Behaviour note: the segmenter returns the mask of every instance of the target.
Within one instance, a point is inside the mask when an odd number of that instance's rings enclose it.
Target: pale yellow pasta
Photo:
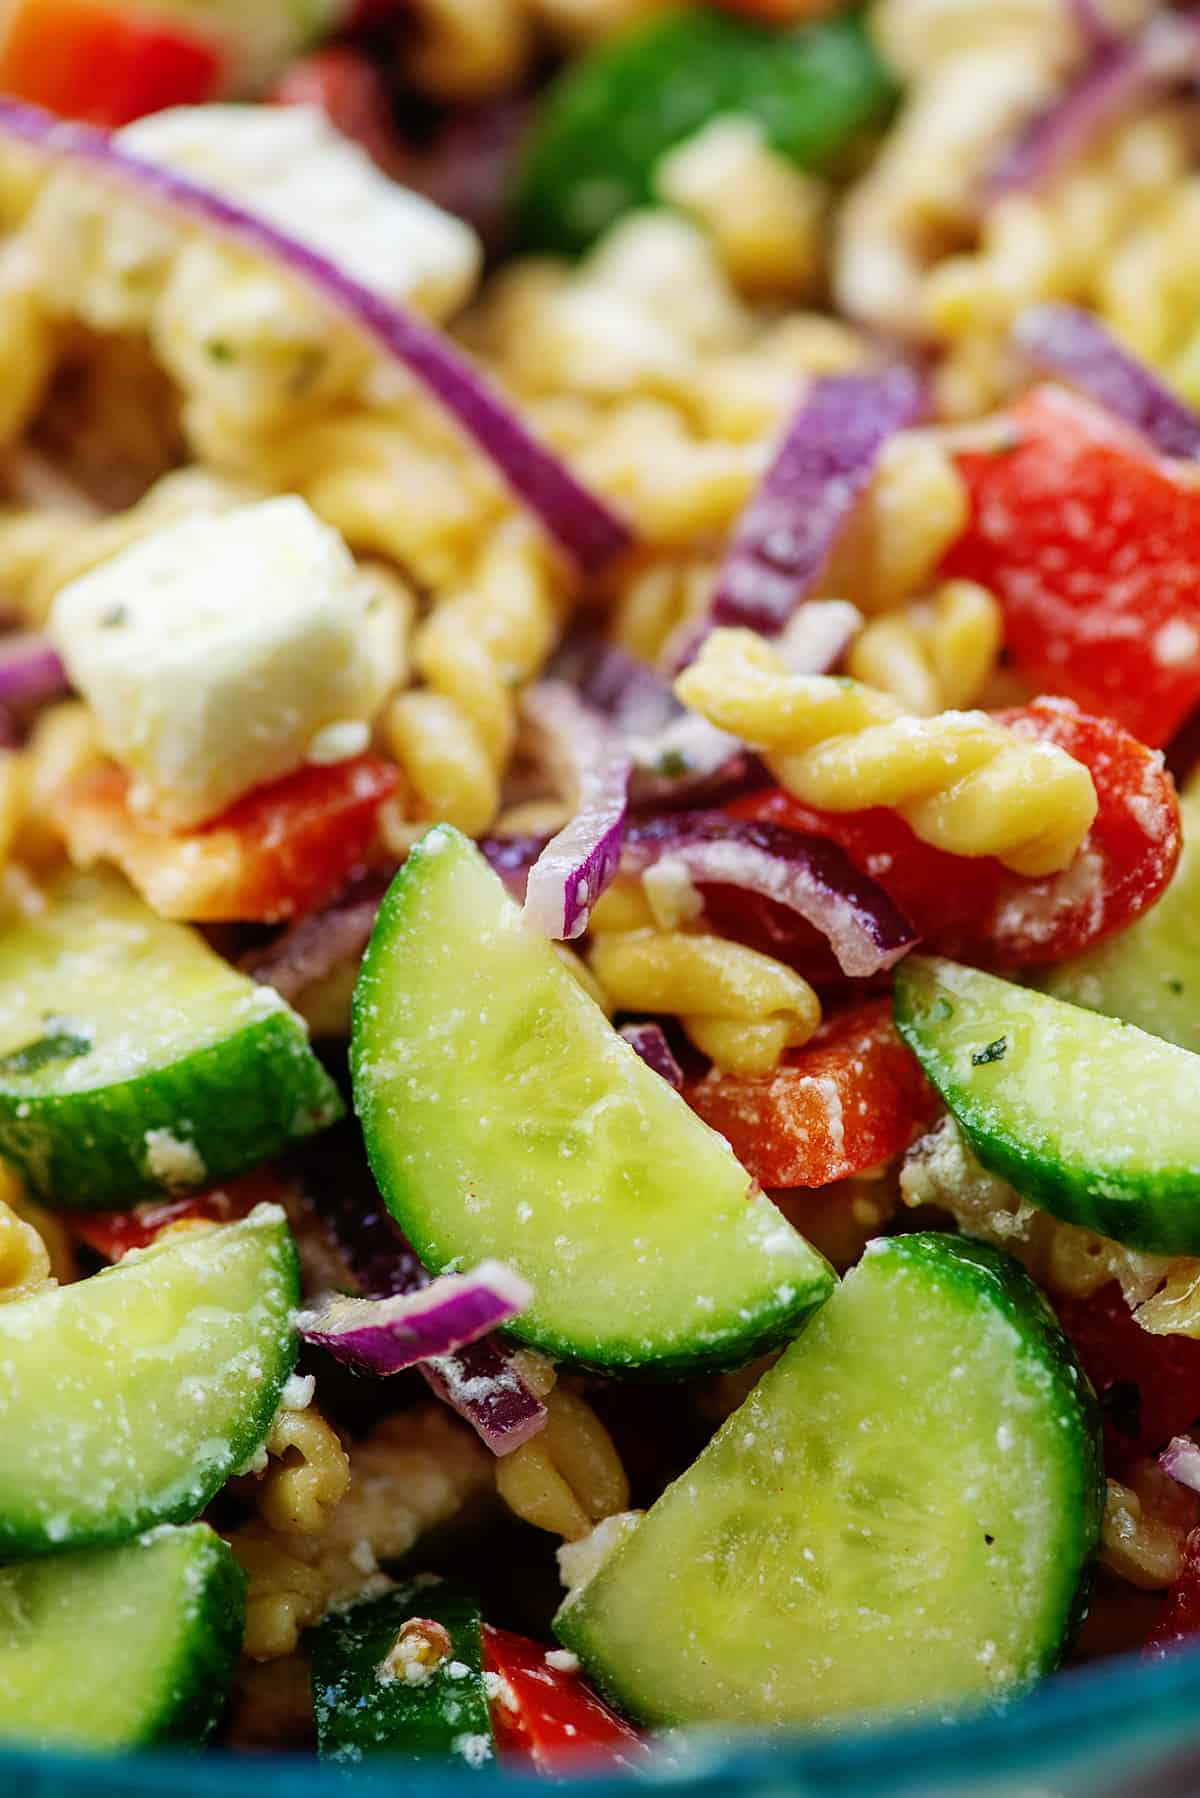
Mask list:
[[[851,646],[846,665],[852,677],[891,695],[909,711],[928,716],[945,709],[974,705],[987,687],[1003,642],[1003,617],[998,603],[985,588],[967,580],[945,581],[931,597],[870,621]]]
[[[257,1509],[270,1527],[284,1533],[293,1531],[310,1536],[325,1528],[350,1483],[350,1462],[340,1438],[319,1411],[310,1405],[300,1410],[280,1408],[265,1442],[270,1462],[262,1477],[256,1496]]]
[[[80,701],[67,699],[42,710],[35,723],[27,746],[20,758],[22,812],[13,844],[16,854],[35,867],[46,867],[63,858],[62,843],[48,821],[54,801],[61,792],[100,760],[102,754],[95,715]]]
[[[45,1244],[33,1224],[24,1220],[6,1199],[0,1197],[0,1303],[29,1296],[51,1282],[51,1258]]]
[[[549,1421],[541,1432],[495,1463],[496,1489],[511,1511],[525,1521],[571,1541],[582,1539],[601,1519],[625,1510],[629,1503],[629,1481],[608,1432],[586,1399],[571,1389],[558,1384],[545,1398]]]
[[[385,715],[383,728],[387,745],[404,772],[413,791],[415,809],[422,819],[447,821],[471,836],[486,831],[500,807],[499,777],[483,742],[464,727],[464,718],[452,699],[430,690],[414,690],[397,696]]]
[[[1111,1478],[1106,1482],[1106,1500],[1101,1533],[1100,1563],[1131,1585],[1147,1590],[1163,1589],[1171,1585],[1182,1570],[1186,1537],[1200,1518],[1200,1498],[1170,1478],[1153,1460],[1143,1459],[1126,1472],[1127,1484]]]
[[[1068,866],[1090,827],[1098,805],[1090,772],[1055,745],[1021,738],[983,713],[944,712],[930,719],[907,716],[896,702],[864,684],[821,676],[792,676],[765,642],[749,631],[717,630],[710,635],[693,664],[675,682],[681,701],[767,754],[767,763],[780,783],[805,803],[833,812],[883,806],[896,809],[920,839],[955,855],[994,856],[1019,874],[1044,875]]]
[[[473,1435],[439,1406],[389,1416],[363,1441],[351,1447],[351,1485],[324,1528],[315,1534],[274,1530],[261,1516],[233,1531],[228,1539],[248,1576],[246,1652],[253,1660],[270,1660],[293,1653],[302,1631],[320,1619],[331,1606],[383,1587],[378,1565],[405,1556],[427,1530],[447,1521],[473,1501],[482,1499],[492,1486],[492,1458]]]
[[[871,613],[890,610],[929,590],[943,557],[965,529],[969,515],[969,497],[948,443],[932,432],[915,430],[898,433],[882,450],[876,471],[834,554],[822,584],[831,594],[851,593],[862,610]]]
[[[38,263],[22,243],[12,243],[0,258],[0,449],[13,443],[28,426],[53,368],[59,333],[42,295]]]
[[[775,959],[715,935],[638,928],[618,934],[595,934],[588,961],[615,1009],[677,1015],[696,1044],[728,1071],[755,1073],[773,1068],[785,1048],[807,1042],[821,1021],[820,1001],[808,982]]]
[[[1138,1307],[1135,1314],[1140,1325],[1152,1334],[1200,1337],[1200,1259],[1180,1258],[1170,1263],[1161,1288]]]
[[[49,1260],[49,1271],[53,1280],[61,1285],[73,1282],[79,1273],[74,1240],[62,1217],[37,1204],[22,1191],[18,1182],[5,1171],[5,1201],[28,1226],[40,1237]]]
[[[405,71],[416,86],[440,99],[464,101],[511,89],[523,72],[533,50],[532,24],[524,0],[412,0],[413,34],[403,53]]]

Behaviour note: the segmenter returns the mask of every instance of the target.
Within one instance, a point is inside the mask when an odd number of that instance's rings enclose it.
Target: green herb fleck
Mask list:
[[[686,758],[682,752],[669,749],[662,754],[655,766],[655,772],[661,776],[674,779],[684,777],[689,771],[689,765]]]
[[[0,1076],[35,1073],[52,1064],[77,1059],[88,1054],[93,1046],[91,1039],[65,1030],[59,1030],[33,1040],[20,1048],[0,1058]]]
[[[123,605],[118,603],[110,608],[100,616],[99,623],[102,628],[117,628],[127,622],[128,616],[128,609]]]
[[[991,1064],[1003,1060],[1007,1051],[1007,1039],[1004,1035],[987,1044],[983,1049],[972,1052],[971,1059],[972,1066],[979,1066]]]
[[[1166,982],[1167,987],[1170,992],[1175,995],[1182,995],[1184,991],[1184,982],[1178,978],[1168,978]]]
[[[205,349],[210,360],[218,364],[231,364],[235,359],[235,350],[229,342],[221,339],[213,339],[206,342]]]

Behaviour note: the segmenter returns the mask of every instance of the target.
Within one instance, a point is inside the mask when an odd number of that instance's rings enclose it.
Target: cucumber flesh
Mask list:
[[[1136,1249],[1169,1255],[1200,1254],[1200,1057],[1129,1025],[941,958],[909,956],[896,971],[895,1006],[896,1024],[957,1120],[982,1164],[1008,1181],[1028,1201],[1061,1218]]]
[[[1036,982],[1039,989],[1053,996],[1121,1020],[1193,1052],[1200,1052],[1200,788],[1181,794],[1180,809],[1183,828],[1183,847],[1178,867],[1166,892],[1153,907],[1122,931],[1080,955],[1043,970]]]
[[[33,1555],[126,1538],[154,1523],[185,1521],[195,1516],[264,1439],[298,1350],[292,1315],[299,1293],[296,1253],[281,1209],[268,1204],[236,1223],[171,1236],[83,1281],[0,1305],[0,1557]]]
[[[564,968],[551,943],[533,931],[472,843],[448,826],[437,826],[413,851],[385,899],[356,989],[352,1061],[355,1095],[375,1180],[426,1266],[439,1273],[490,1258],[506,1261],[532,1283],[535,1299],[508,1332],[560,1358],[611,1370],[646,1370],[665,1375],[744,1362],[796,1331],[834,1285],[830,1268],[752,1184],[726,1144],[636,1054]]]
[[[60,1207],[118,1207],[167,1191],[207,1184],[257,1165],[341,1114],[337,1091],[308,1045],[306,1027],[276,993],[233,969],[190,928],[161,919],[110,872],[100,870],[68,873],[50,888],[46,909],[0,932],[0,1154],[15,1164],[33,1189]]]
[[[323,1759],[352,1764],[374,1754],[451,1757],[473,1768],[486,1766],[495,1756],[482,1664],[481,1616],[476,1602],[457,1587],[429,1578],[408,1582],[381,1597],[328,1619],[312,1638],[312,1676],[319,1751]],[[450,1655],[409,1680],[399,1668],[385,1665],[405,1625],[414,1619],[428,1619],[444,1628],[450,1640]]]
[[[115,1548],[86,1550],[0,1568],[0,1738],[40,1745],[110,1750],[166,1742],[201,1742],[219,1718],[242,1644],[246,1581],[231,1551],[206,1524],[181,1529],[160,1528]]]
[[[647,1725],[727,1722],[758,1727],[834,1723],[862,1715],[938,1713],[1006,1697],[1055,1665],[1075,1617],[1081,1580],[1097,1541],[1103,1492],[1098,1410],[1064,1337],[1026,1273],[1005,1254],[952,1236],[926,1234],[876,1240],[806,1331],[763,1378],[699,1457],[559,1612],[555,1628],[611,1699]]]

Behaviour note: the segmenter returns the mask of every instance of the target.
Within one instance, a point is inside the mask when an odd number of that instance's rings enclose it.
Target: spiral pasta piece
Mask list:
[[[51,1280],[51,1261],[46,1245],[33,1224],[24,1220],[6,1200],[0,1198],[0,1303],[29,1296]]]
[[[538,1435],[495,1463],[497,1490],[511,1511],[523,1520],[572,1542],[584,1538],[599,1520],[628,1508],[630,1492],[625,1471],[607,1430],[589,1403],[578,1393],[559,1384],[545,1398],[549,1421]]]
[[[280,1409],[265,1443],[270,1463],[262,1479],[257,1498],[259,1513],[273,1529],[311,1535],[321,1532],[350,1485],[350,1462],[339,1437],[320,1412],[310,1406],[300,1410]]]
[[[985,588],[967,579],[945,582],[932,597],[870,621],[852,644],[846,663],[851,676],[893,696],[909,711],[928,716],[948,708],[973,705],[982,693],[993,670],[1004,637],[999,604]]]
[[[985,713],[948,711],[931,718],[911,717],[894,699],[854,680],[790,675],[770,646],[752,631],[720,629],[709,636],[695,662],[676,680],[677,697],[711,721],[763,752],[776,779],[805,804],[835,812],[882,806],[897,810],[921,840],[955,855],[995,857],[1015,872],[1035,878],[1063,870],[1074,857],[1095,817],[1098,802],[1089,770],[1054,745],[1020,739]]]

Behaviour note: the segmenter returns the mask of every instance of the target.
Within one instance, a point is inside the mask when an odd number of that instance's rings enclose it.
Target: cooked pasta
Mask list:
[[[919,838],[953,854],[995,857],[1016,872],[1035,876],[1061,870],[1071,861],[1093,820],[1097,802],[1090,772],[1055,745],[1021,740],[982,713],[944,712],[929,720],[905,715],[898,703],[864,684],[817,676],[790,676],[769,645],[748,630],[717,630],[710,635],[696,660],[675,682],[679,697],[712,722],[762,749],[779,782],[808,805],[838,812],[884,805],[897,810]]]
[[[872,619],[851,645],[846,666],[852,677],[891,695],[910,712],[926,716],[974,704],[986,688],[1001,647],[1003,634],[1000,607],[986,589],[970,581],[947,581],[928,600],[916,601],[899,611]]]
[[[0,1198],[0,1302],[22,1298],[46,1285],[51,1279],[51,1260],[46,1246],[33,1223],[23,1219],[7,1200]]]
[[[1185,1538],[1200,1519],[1200,1498],[1167,1476],[1152,1459],[1137,1462],[1127,1475],[1128,1483],[1109,1478],[1101,1539],[1101,1564],[1135,1587],[1150,1590],[1167,1588],[1178,1576],[1182,1566]]]
[[[328,1525],[350,1482],[350,1462],[340,1439],[319,1411],[310,1406],[299,1409],[281,1408],[264,1443],[269,1460],[256,1495],[257,1508],[268,1525],[279,1533],[318,1534]]]
[[[511,1511],[523,1520],[570,1541],[582,1539],[599,1521],[629,1507],[629,1483],[608,1431],[583,1396],[559,1383],[545,1398],[549,1418],[543,1431],[495,1463],[496,1489]]]

